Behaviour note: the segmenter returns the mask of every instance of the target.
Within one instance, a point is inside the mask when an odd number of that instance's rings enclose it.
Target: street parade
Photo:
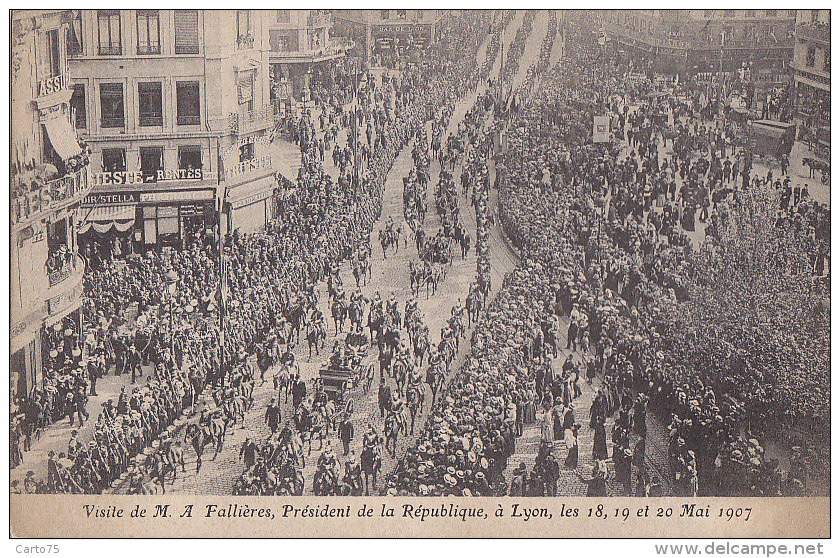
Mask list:
[[[12,391],[10,429],[11,492],[26,494],[187,494],[277,496],[829,496],[830,483],[830,167],[812,130],[830,116],[825,104],[794,89],[789,69],[736,63],[726,72],[716,58],[701,71],[676,71],[610,36],[611,13],[581,10],[427,10],[441,13],[431,41],[378,41],[369,53],[354,34],[331,71],[306,73],[303,100],[275,113],[263,147],[272,160],[270,210],[257,227],[234,227],[229,216],[247,196],[216,204],[212,225],[180,230],[178,242],[150,244],[143,224],[83,227],[85,215],[98,210],[80,205],[63,243],[49,242],[44,281],[53,286],[82,268],[78,310],[42,324],[36,380]],[[25,197],[47,169],[13,167],[18,195]],[[408,515],[466,517],[470,506],[417,506]],[[288,505],[270,513],[343,515],[343,508]],[[776,72],[775,88],[757,92],[758,77]],[[164,238],[162,208],[157,207],[157,236]],[[239,506],[239,516],[260,511]]]

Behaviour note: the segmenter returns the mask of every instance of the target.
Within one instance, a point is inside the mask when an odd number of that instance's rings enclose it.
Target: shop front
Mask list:
[[[238,230],[242,233],[249,233],[262,230],[266,224],[271,222],[274,217],[274,194],[276,187],[276,181],[273,175],[269,175],[245,184],[234,187],[228,193],[229,223],[229,231]]]
[[[161,183],[156,183],[157,189],[145,187],[138,191],[122,192],[98,192],[90,194],[83,200],[79,214],[78,232],[83,243],[119,240],[122,247],[141,251],[156,246],[182,246],[187,238],[204,230],[211,230],[216,222],[214,201],[215,185],[203,185],[192,188],[160,188]]]

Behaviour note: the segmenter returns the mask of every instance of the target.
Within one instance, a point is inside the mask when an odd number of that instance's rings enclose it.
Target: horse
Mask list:
[[[196,475],[199,471],[202,463],[202,457],[205,446],[213,444],[215,451],[212,461],[216,458],[222,449],[227,425],[220,423],[217,417],[202,425],[195,423],[188,425],[185,432],[185,440],[189,439],[197,457],[196,466]]]
[[[343,298],[338,297],[333,303],[331,309],[332,316],[335,324],[336,332],[337,336],[339,332],[343,332],[343,325],[347,315],[347,305]]]
[[[364,302],[361,300],[354,300],[349,306],[347,311],[349,319],[352,325],[357,327],[361,330],[364,313]]]
[[[397,392],[401,394],[403,393],[407,383],[410,367],[402,358],[398,358],[393,362],[391,372],[396,382]]]
[[[467,317],[467,326],[470,328],[473,322],[477,321],[479,312],[479,303],[478,296],[475,290],[471,289],[465,300],[465,306]]]
[[[375,492],[377,481],[377,477],[382,465],[381,457],[378,445],[375,446],[368,446],[363,449],[360,458],[361,469],[364,474],[364,482],[365,496],[369,496],[371,487]]]
[[[303,303],[298,299],[287,311],[284,316],[290,328],[289,336],[287,340],[291,342],[292,338],[295,338],[296,342],[300,342],[300,334],[306,313]]]
[[[359,379],[359,382],[363,389],[363,393],[367,394],[371,388],[375,373],[375,367],[374,363],[369,363],[365,368],[364,366],[363,371]]]
[[[367,281],[371,274],[371,269],[370,262],[366,259],[354,259],[352,263],[352,271],[357,287],[361,286],[359,281],[364,280],[363,284],[367,285]]]
[[[307,455],[311,455],[312,449],[312,440],[317,433],[319,441],[319,447],[317,451],[323,450],[324,430],[323,419],[321,413],[313,412],[304,405],[300,405],[295,411],[294,419],[295,427],[302,436],[305,434],[308,442],[308,450]]]
[[[330,496],[339,495],[339,481],[338,477],[332,469],[320,467],[316,471],[313,478],[313,494],[316,496]]]
[[[311,361],[312,355],[312,348],[315,347],[316,354],[320,355],[320,348],[324,345],[327,335],[323,322],[320,321],[316,323],[310,323],[308,326],[307,335],[306,335],[309,348],[309,358]]]
[[[390,412],[385,419],[384,429],[385,433],[385,448],[392,457],[396,455],[398,436],[399,438],[400,433],[405,431],[404,418],[401,418],[397,412]],[[391,443],[392,449],[388,448]]]
[[[384,322],[384,314],[381,305],[374,305],[368,315],[368,326],[370,333],[370,339],[371,343],[378,342]]]
[[[173,484],[177,476],[177,465],[181,466],[182,473],[186,473],[184,453],[180,443],[175,443],[171,438],[164,441],[161,445],[160,451],[162,452],[164,461],[167,465],[167,471],[171,470],[173,477]]]
[[[415,421],[419,410],[419,415],[422,416],[425,405],[425,394],[422,387],[422,384],[415,384],[407,389],[407,404],[411,421],[410,429],[410,433],[414,435]]]
[[[379,240],[383,253],[383,259],[387,259],[387,255],[386,252],[388,248],[394,247],[395,253],[398,248],[398,236],[396,231],[389,229],[384,229],[379,231]]]

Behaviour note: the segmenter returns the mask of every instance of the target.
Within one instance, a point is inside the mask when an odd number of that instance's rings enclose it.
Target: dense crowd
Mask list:
[[[807,285],[826,250],[804,231],[808,220],[813,238],[823,238],[825,210],[805,198],[785,173],[776,180],[755,173],[749,155],[737,148],[737,129],[710,107],[696,111],[672,98],[662,106],[648,84],[627,80],[627,72],[603,59],[592,34],[572,18],[566,23],[572,35],[569,63],[548,72],[522,113],[512,115],[511,150],[497,172],[509,177],[500,191],[501,218],[507,235],[526,255],[474,333],[473,352],[436,409],[420,444],[407,455],[392,483],[403,494],[499,494],[509,490],[502,472],[515,446],[517,421],[531,414],[517,402],[545,400],[537,386],[541,366],[520,354],[531,345],[530,333],[541,323],[569,319],[569,346],[591,347],[594,358],[586,366],[587,377],[603,374],[603,387],[589,412],[595,433],[594,466],[588,493],[605,495],[607,471],[606,419],[614,416],[612,463],[623,493],[651,494],[659,490],[644,463],[645,418],[648,407],[668,418],[669,482],[679,494],[783,495],[804,493],[807,482],[807,449],[802,441],[792,450],[790,468],[783,472],[778,461],[765,456],[766,423],[823,414],[828,386],[825,316],[818,296],[795,297],[790,284]],[[735,226],[748,214],[756,215],[761,209],[770,217],[756,236],[768,236],[766,260],[755,262],[785,300],[770,310],[780,317],[798,306],[818,316],[797,340],[784,336],[784,343],[795,343],[802,356],[781,364],[773,335],[784,335],[774,322],[763,331],[743,329],[736,316],[710,308],[709,289],[744,262]],[[542,451],[530,477],[517,468],[510,488],[515,493],[550,493],[557,466],[550,452]],[[612,143],[597,146],[589,141],[591,117],[605,110],[611,117]],[[794,255],[792,276],[776,285],[771,258]],[[686,314],[704,312],[703,332],[686,323]],[[690,237],[699,222],[707,240],[697,250]],[[670,111],[679,120],[670,132],[664,121]],[[565,465],[575,468],[577,445],[570,452]],[[537,345],[555,341],[554,333],[542,336]],[[715,323],[722,313],[728,322]]]

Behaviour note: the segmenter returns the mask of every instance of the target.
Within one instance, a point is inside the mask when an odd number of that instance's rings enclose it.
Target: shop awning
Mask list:
[[[63,116],[58,116],[44,121],[44,125],[47,131],[51,144],[60,157],[65,161],[81,153],[81,148],[77,140],[75,133],[70,124],[69,119]]]
[[[105,233],[114,228],[120,232],[124,232],[128,230],[133,226],[135,219],[135,206],[129,205],[119,205],[115,206],[103,206],[91,208],[83,207],[79,209],[79,221],[78,232],[81,234],[85,233],[92,227],[97,233]]]

